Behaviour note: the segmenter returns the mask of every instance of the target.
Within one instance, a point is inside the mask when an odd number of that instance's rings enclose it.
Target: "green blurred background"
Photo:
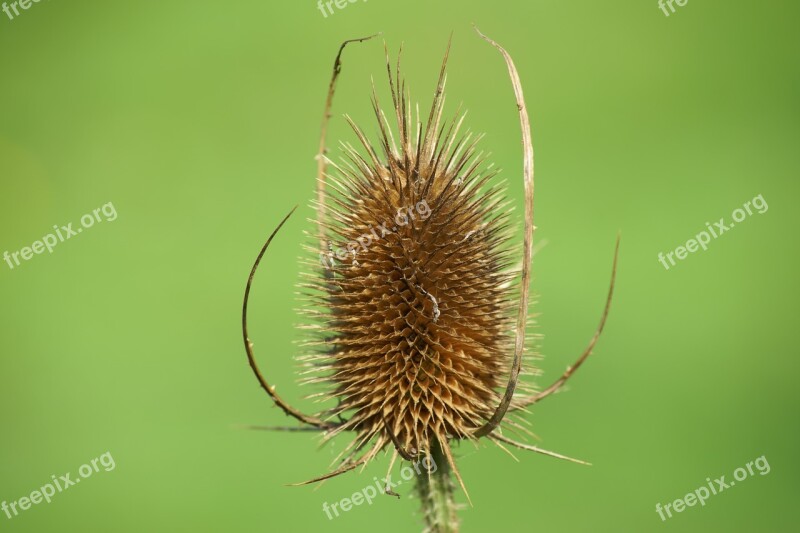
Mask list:
[[[536,155],[537,240],[549,243],[536,256],[533,280],[546,386],[578,355],[596,327],[606,292],[615,234],[622,233],[618,289],[607,328],[595,354],[570,383],[569,390],[538,405],[530,417],[542,446],[593,462],[588,468],[521,451],[519,464],[492,445],[460,446],[457,458],[475,506],[462,511],[463,531],[793,531],[800,464],[798,457],[798,186],[800,5],[789,0],[760,2],[691,1],[667,18],[653,0],[515,2],[391,0],[357,2],[324,18],[313,2],[39,2],[12,21],[0,12],[0,249],[15,251],[110,201],[119,215],[12,270],[0,262],[0,500],[14,501],[108,450],[118,465],[11,520],[0,514],[2,531],[418,531],[421,523],[410,487],[328,521],[321,505],[351,495],[385,473],[387,456],[365,471],[330,480],[317,489],[284,485],[324,473],[345,439],[319,450],[315,434],[253,432],[236,425],[288,423],[259,388],[247,365],[239,330],[241,297],[250,264],[266,236],[293,204],[301,208],[279,236],[254,286],[250,331],[267,375],[291,401],[312,410],[296,380],[298,259],[311,210],[320,119],[333,59],[341,40],[381,31],[392,51],[405,42],[404,63],[413,96],[427,109],[447,37],[453,31],[446,115],[464,101],[470,128],[487,133],[481,147],[493,153],[521,213],[521,149],[512,89],[500,55],[471,32],[472,21],[507,48],[517,62],[531,114]],[[382,45],[375,41],[347,49],[330,132],[331,143],[354,139],[341,117],[345,111],[374,133],[368,94],[371,75],[383,89],[385,80]],[[671,250],[760,193],[770,206],[667,272],[656,255]],[[764,454],[771,473],[751,478],[663,523],[654,510]]]

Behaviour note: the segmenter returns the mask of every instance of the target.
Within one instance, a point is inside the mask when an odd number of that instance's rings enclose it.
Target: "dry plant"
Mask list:
[[[481,137],[461,132],[464,116],[459,111],[451,121],[442,121],[449,43],[424,129],[417,105],[413,123],[410,96],[400,70],[401,47],[394,75],[387,51],[386,62],[395,130],[382,110],[373,84],[372,103],[381,133],[377,148],[348,116],[364,153],[345,143],[340,164],[327,159],[326,136],[343,51],[348,44],[368,40],[375,36],[343,42],[335,59],[323,120],[318,159],[315,244],[307,248],[314,254],[329,254],[334,244],[355,242],[371,228],[384,226],[384,233],[367,247],[349,247],[346,260],[317,263],[301,285],[308,299],[303,312],[310,320],[309,353],[302,358],[310,383],[327,385],[326,391],[311,396],[336,404],[310,416],[284,402],[258,369],[247,329],[247,309],[251,284],[262,257],[293,209],[270,235],[254,263],[246,286],[243,310],[243,336],[250,364],[263,389],[285,413],[304,425],[272,429],[321,431],[324,443],[347,431],[355,437],[336,459],[333,471],[299,484],[317,483],[365,465],[385,449],[392,449],[389,473],[399,457],[410,462],[429,454],[438,467],[435,472],[420,476],[417,483],[427,531],[450,532],[459,530],[452,475],[470,500],[452,452],[452,443],[486,438],[507,451],[506,445],[580,463],[575,459],[509,438],[503,431],[530,434],[520,413],[558,390],[590,355],[605,325],[613,293],[619,243],[617,237],[609,291],[600,323],[583,354],[551,385],[540,392],[520,379],[525,348],[534,230],[534,158],[528,114],[517,69],[507,51],[476,29],[479,35],[502,53],[512,82],[522,131],[525,212],[522,270],[513,267],[508,201],[503,198],[504,187],[491,182],[497,173],[475,149]],[[408,210],[404,224],[385,230],[404,208],[422,203],[431,208],[424,218]]]

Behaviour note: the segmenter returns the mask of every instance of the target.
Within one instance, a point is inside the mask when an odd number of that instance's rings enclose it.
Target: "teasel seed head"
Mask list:
[[[323,432],[325,442],[348,430],[356,434],[337,459],[338,468],[306,483],[328,479],[371,461],[382,449],[394,449],[389,470],[399,456],[410,461],[426,456],[446,462],[440,472],[452,471],[467,493],[453,457],[450,443],[487,437],[501,447],[505,444],[565,459],[573,459],[507,438],[500,426],[529,433],[523,421],[506,413],[522,410],[556,391],[589,356],[605,323],[613,291],[616,253],[611,285],[601,323],[584,354],[552,385],[540,393],[519,380],[528,324],[528,296],[533,230],[533,156],[527,112],[517,71],[504,48],[480,34],[504,55],[514,87],[523,135],[525,202],[525,225],[521,269],[515,267],[510,210],[503,184],[496,181],[497,172],[478,149],[481,136],[463,131],[464,115],[459,110],[451,120],[443,120],[448,44],[431,108],[425,119],[411,112],[410,94],[400,74],[400,55],[394,75],[387,55],[392,121],[384,113],[373,84],[372,103],[380,134],[375,145],[352,119],[346,117],[361,147],[342,143],[343,159],[337,163],[326,158],[325,141],[329,111],[346,41],[339,50],[328,94],[319,153],[316,243],[307,247],[312,268],[301,285],[305,294],[309,353],[301,358],[308,383],[324,386],[313,398],[334,404],[309,417],[284,403],[258,370],[246,328],[247,301],[252,279],[261,258],[286,217],[261,250],[247,285],[243,318],[244,339],[250,363],[263,388],[287,414]],[[421,497],[435,503],[443,494],[425,492],[424,487],[438,487],[452,506],[452,484],[448,477],[421,483]]]

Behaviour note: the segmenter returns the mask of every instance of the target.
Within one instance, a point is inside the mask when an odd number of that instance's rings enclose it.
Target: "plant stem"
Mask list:
[[[457,507],[454,497],[454,487],[449,464],[438,442],[434,441],[431,445],[430,466],[431,472],[421,472],[417,479],[417,491],[420,498],[425,524],[424,533],[459,533],[459,523],[457,515]]]

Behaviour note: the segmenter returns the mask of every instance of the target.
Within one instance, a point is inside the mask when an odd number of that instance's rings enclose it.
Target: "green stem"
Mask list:
[[[457,515],[457,507],[454,497],[454,485],[449,464],[438,442],[434,441],[431,445],[431,473],[423,471],[417,476],[417,491],[421,501],[422,510],[426,526],[423,533],[459,533],[459,523]]]

